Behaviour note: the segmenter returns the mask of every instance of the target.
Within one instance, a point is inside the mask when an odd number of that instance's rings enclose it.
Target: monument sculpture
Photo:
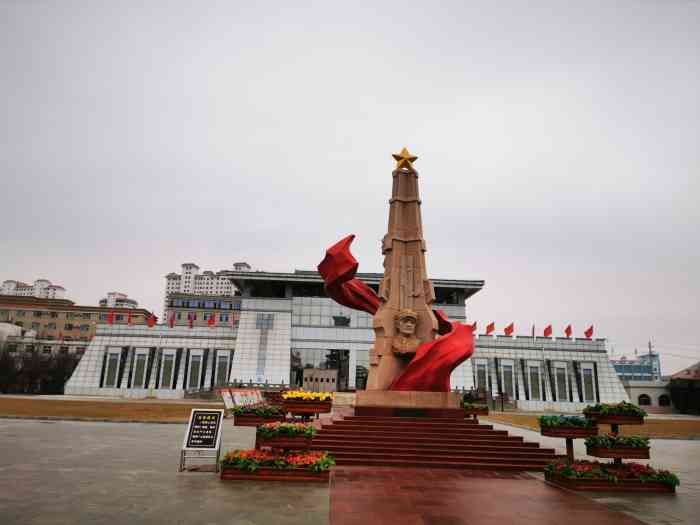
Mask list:
[[[392,155],[397,163],[392,175],[392,188],[387,232],[382,241],[384,274],[377,293],[355,276],[359,264],[349,251],[355,236],[349,235],[328,249],[318,268],[325,282],[328,294],[338,303],[373,314],[375,342],[370,354],[370,368],[366,392],[358,393],[358,408],[365,402],[374,406],[423,406],[427,408],[455,408],[458,402],[455,396],[446,395],[450,390],[449,377],[452,371],[473,353],[474,345],[471,327],[455,322],[450,322],[443,312],[430,308],[435,299],[433,286],[427,275],[425,258],[426,246],[422,230],[421,203],[418,187],[418,173],[412,164],[418,159],[404,148],[400,153]],[[418,394],[429,392],[441,395]]]

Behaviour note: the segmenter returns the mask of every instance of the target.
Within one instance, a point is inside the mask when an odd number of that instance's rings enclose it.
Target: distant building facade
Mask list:
[[[13,280],[5,280],[0,287],[0,295],[5,295],[27,297],[32,297],[48,299],[63,299],[65,295],[65,288],[59,285],[52,284],[49,280],[43,279],[38,279],[31,285],[19,281]]]
[[[72,301],[64,299],[40,299],[32,297],[10,296],[0,295],[0,323],[7,323],[20,327],[21,335],[8,335],[5,342],[7,351],[13,353],[33,352],[38,351],[42,353],[82,353],[95,334],[97,326],[101,323],[107,323],[109,314],[113,314],[113,323],[117,325],[128,324],[131,316],[131,323],[135,325],[146,324],[151,314],[148,310],[135,308],[110,308],[98,306],[85,306],[75,305]]]
[[[181,265],[181,274],[171,272],[165,276],[166,281],[165,285],[164,300],[164,304],[167,303],[169,295],[176,293],[195,295],[200,295],[221,296],[226,297],[235,295],[236,289],[231,280],[221,275],[221,272],[204,271],[200,273],[200,267],[193,263],[185,263]],[[238,262],[233,265],[234,271],[251,271],[251,266],[244,262]]]
[[[624,356],[616,360],[611,360],[616,372],[622,381],[657,381],[661,380],[661,374],[660,357],[658,353],[651,352],[637,356],[633,359],[628,359]]]
[[[158,397],[180,397],[197,383],[204,385],[219,384],[223,379],[221,370],[227,368],[226,382],[282,383],[311,390],[356,390],[365,388],[369,366],[369,353],[375,339],[371,315],[339,305],[325,295],[324,284],[318,272],[273,273],[235,270],[218,272],[218,277],[229,279],[240,295],[232,296],[170,292],[166,299],[164,324],[153,328],[102,326],[88,348],[92,368],[83,367],[81,382],[70,381],[66,392],[115,395],[116,383],[126,396],[143,394],[141,386],[132,386],[127,371],[139,352],[156,367],[149,377],[163,384],[148,394]],[[605,340],[492,336],[478,335],[474,355],[454,371],[450,380],[453,388],[463,390],[480,388],[494,396],[501,391],[522,410],[574,412],[591,403],[630,400],[609,360]],[[453,320],[466,322],[465,302],[483,287],[484,281],[432,279],[436,297],[434,308],[441,309]],[[376,291],[383,274],[365,273],[357,276]],[[166,354],[174,357],[167,358],[165,384],[157,364]],[[197,356],[194,375],[189,365],[191,356]],[[105,388],[105,375],[111,386]]]
[[[127,294],[116,292],[108,292],[105,298],[100,299],[99,306],[103,308],[131,308],[133,309],[138,308],[138,303],[136,300],[128,298]]]
[[[672,402],[671,392],[669,388],[669,380],[667,378],[656,380],[622,380],[622,383],[629,397],[631,402],[640,406],[645,410],[652,413],[671,413],[676,412]]]

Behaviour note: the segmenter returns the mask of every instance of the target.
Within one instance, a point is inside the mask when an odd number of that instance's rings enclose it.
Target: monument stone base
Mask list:
[[[464,412],[460,405],[461,396],[457,393],[447,392],[399,391],[365,390],[356,392],[355,415],[360,416],[403,417],[440,417],[464,419]]]

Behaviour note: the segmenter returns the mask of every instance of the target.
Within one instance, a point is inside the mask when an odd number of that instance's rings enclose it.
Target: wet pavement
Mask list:
[[[700,513],[700,441],[652,440],[652,464],[678,471],[682,482],[676,495],[579,494],[555,488],[541,481],[537,474],[456,470],[336,467],[329,485],[316,483],[260,482],[222,482],[211,472],[177,472],[179,453],[186,426],[178,424],[160,425],[155,424],[14,420],[0,418],[0,524],[21,524],[110,523],[226,524],[243,525],[274,524],[327,524],[340,525],[389,523],[431,525],[492,525],[499,522],[577,525],[583,523],[631,525],[640,521],[654,525],[695,524]],[[234,428],[229,420],[224,422],[223,449],[251,448],[254,441],[254,428]],[[534,432],[496,424],[512,433],[563,452],[564,440],[543,438]],[[577,454],[584,456],[583,440],[576,440]]]

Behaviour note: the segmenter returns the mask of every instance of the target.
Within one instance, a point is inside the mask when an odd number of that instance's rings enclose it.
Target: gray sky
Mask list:
[[[571,321],[578,336],[591,323],[599,336],[609,338],[618,356],[644,347],[651,336],[662,354],[664,372],[673,372],[700,359],[697,329],[700,319],[700,194],[698,145],[700,141],[700,4],[688,1],[582,2],[378,2],[307,2],[291,7],[288,2],[130,2],[0,0],[0,98],[4,105],[0,122],[0,280],[47,278],[68,288],[68,298],[92,305],[109,290],[124,291],[160,315],[165,275],[187,260],[217,271],[243,259],[259,270],[314,269],[326,247],[348,233],[357,233],[354,249],[362,271],[381,270],[380,240],[386,229],[393,154],[405,146],[418,156],[430,276],[487,280],[486,288],[468,303],[468,313],[482,328],[493,319],[499,328],[514,320],[518,334],[553,322],[557,335]]]

